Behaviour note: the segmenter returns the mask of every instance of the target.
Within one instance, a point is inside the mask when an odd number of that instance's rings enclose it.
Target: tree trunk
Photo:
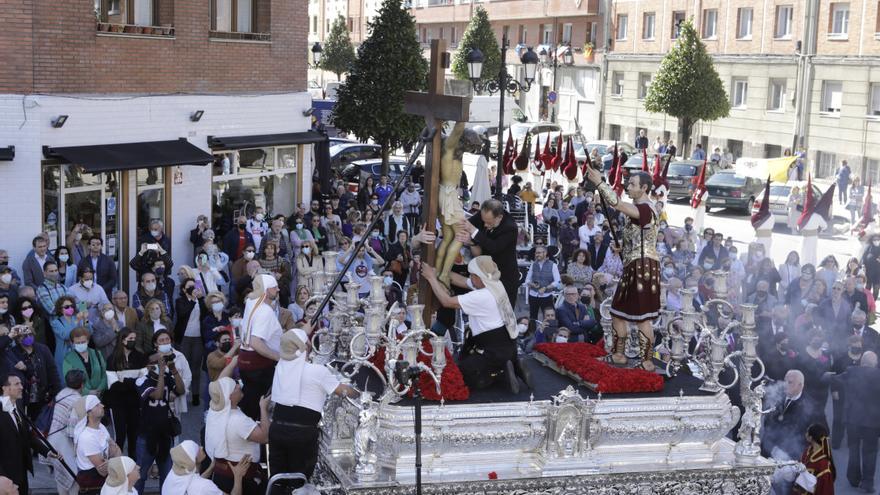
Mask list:
[[[383,175],[388,175],[389,173],[390,167],[389,163],[390,147],[387,142],[383,142],[381,146],[381,151],[382,159],[381,170]]]
[[[694,124],[695,123],[692,119],[686,118],[678,118],[678,139],[680,152],[683,159],[688,159],[690,156],[692,147],[690,142]]]

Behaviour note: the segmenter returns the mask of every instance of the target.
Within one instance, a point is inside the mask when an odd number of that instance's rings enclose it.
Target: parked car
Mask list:
[[[330,147],[330,164],[331,170],[341,174],[346,167],[351,163],[360,160],[381,158],[381,146],[373,144],[359,143],[346,143],[335,145]]]
[[[323,90],[317,81],[311,80],[308,83],[308,91],[313,100],[319,100],[323,99],[324,95]]]
[[[747,214],[751,212],[756,199],[760,197],[764,184],[762,180],[737,174],[733,171],[724,170],[716,173],[706,181],[708,196],[706,202],[706,213],[710,212],[710,208],[732,208],[741,210]]]
[[[803,193],[807,185],[807,181],[790,181],[784,184],[779,184],[771,183],[770,190],[770,211],[777,223],[786,224],[788,217],[788,203],[791,192],[796,185]],[[763,191],[758,196],[751,210],[753,214],[761,207],[761,203],[763,199]],[[814,183],[812,186],[814,197],[817,201],[823,193]]]
[[[576,132],[562,132],[563,143],[567,143],[568,139],[571,138],[573,143],[575,154],[576,161],[585,161],[587,156],[586,145],[586,141],[580,133]],[[534,155],[534,140],[537,139],[541,150],[543,151],[546,140],[550,138],[550,147],[551,151],[555,152],[556,144],[560,132],[550,132],[540,133],[533,136],[530,155]]]
[[[692,196],[695,185],[693,184],[695,177],[699,175],[701,167],[703,163],[701,160],[689,160],[671,161],[667,174],[667,178],[669,185],[669,192],[668,196],[669,200],[688,198]],[[717,166],[708,162],[708,168],[706,172],[707,181],[717,170]]]
[[[626,180],[633,171],[641,170],[643,163],[643,158],[641,154],[637,153],[629,156],[628,160],[624,163],[623,170],[623,179]],[[653,174],[654,160],[655,160],[654,155],[648,155],[648,159],[649,173]],[[665,155],[661,155],[662,163],[665,163]]]
[[[372,176],[377,185],[382,174],[382,159],[374,159],[360,160],[348,164],[341,172],[341,178],[349,184],[349,190],[356,192],[358,187],[368,176]],[[390,159],[388,176],[391,183],[395,182],[402,174],[406,164],[405,160],[395,159]]]
[[[587,153],[592,153],[593,148],[598,148],[598,153],[602,160],[605,172],[611,170],[611,163],[613,156],[613,152],[615,141],[611,140],[599,140],[586,143],[586,149]],[[619,152],[623,150],[629,157],[637,153],[634,147],[626,143],[618,142],[617,144]]]
[[[524,122],[526,123],[516,123],[512,125],[504,131],[503,136],[505,143],[509,134],[509,129],[512,134],[512,139],[521,146],[526,134],[536,135],[544,133],[558,133],[562,130],[559,124],[547,122],[533,123]],[[490,149],[490,157],[497,159],[498,151],[497,135],[489,135]]]
[[[329,143],[330,147],[346,144],[358,144],[358,141],[345,138],[335,137],[329,137]]]
[[[339,87],[342,83],[340,82],[327,82],[325,84],[324,91],[325,99],[332,100],[336,100],[336,94]]]

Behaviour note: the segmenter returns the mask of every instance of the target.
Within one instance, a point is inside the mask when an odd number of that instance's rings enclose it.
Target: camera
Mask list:
[[[421,372],[420,368],[417,366],[410,366],[409,361],[396,361],[394,368],[394,374],[397,381],[402,384],[408,384],[412,381],[417,379]]]
[[[166,365],[169,364],[173,363],[175,359],[175,355],[173,354],[168,355],[162,356],[163,360],[165,361]]]
[[[159,247],[159,244],[157,243],[151,243],[146,246],[148,250],[158,251]]]

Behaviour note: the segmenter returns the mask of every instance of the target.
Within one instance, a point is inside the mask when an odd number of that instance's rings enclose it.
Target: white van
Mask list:
[[[467,127],[481,126],[487,129],[490,136],[496,135],[498,130],[499,116],[500,96],[474,96],[470,103],[470,115]],[[507,128],[514,122],[522,122],[526,120],[525,116],[513,97],[505,95],[504,127]]]

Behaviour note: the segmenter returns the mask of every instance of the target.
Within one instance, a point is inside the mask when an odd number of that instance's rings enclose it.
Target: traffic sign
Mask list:
[[[557,92],[553,91],[550,91],[548,94],[547,98],[550,103],[555,103],[557,99]]]

